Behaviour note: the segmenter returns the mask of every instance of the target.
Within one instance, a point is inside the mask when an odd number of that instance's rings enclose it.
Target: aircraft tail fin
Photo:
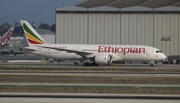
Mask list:
[[[10,39],[10,37],[11,37],[13,33],[14,27],[11,27],[2,37],[1,39],[0,37],[0,47],[1,47],[6,44],[7,44]]]
[[[40,35],[28,22],[24,20],[20,20],[24,33],[28,44],[28,46],[37,45],[45,44],[46,42],[45,41]]]

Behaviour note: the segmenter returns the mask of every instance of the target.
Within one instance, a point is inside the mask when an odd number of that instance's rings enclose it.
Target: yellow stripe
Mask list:
[[[25,32],[27,38],[36,42],[43,43],[45,42],[42,42],[29,34],[28,32]]]

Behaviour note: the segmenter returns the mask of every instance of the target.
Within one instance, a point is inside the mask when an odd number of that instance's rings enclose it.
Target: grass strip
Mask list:
[[[33,88],[23,87],[25,88],[19,87],[16,87],[12,88],[0,88],[0,92],[19,92],[24,93],[22,92],[27,93],[27,92],[32,93],[124,93],[129,94],[127,93],[134,94],[180,94],[180,90],[178,89],[179,90],[173,89],[150,89],[134,88]]]
[[[124,88],[126,89],[130,88],[145,89],[175,89],[180,90],[180,87],[172,86],[168,87],[158,86],[140,86],[142,87],[136,86],[68,86],[70,85],[65,86],[55,85],[56,86],[52,85],[0,85],[0,88],[20,88],[18,87],[23,88],[90,88],[88,89],[95,88],[102,88],[107,89],[111,88],[109,89],[118,88],[122,88],[120,89]]]

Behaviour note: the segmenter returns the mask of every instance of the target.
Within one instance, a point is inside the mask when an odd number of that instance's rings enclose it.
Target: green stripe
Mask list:
[[[30,35],[43,42],[43,41],[39,38],[29,29],[25,23],[23,23],[23,26],[26,32],[28,32]]]

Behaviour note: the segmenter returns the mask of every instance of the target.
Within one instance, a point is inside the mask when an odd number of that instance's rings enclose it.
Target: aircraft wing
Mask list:
[[[45,48],[53,49],[61,51],[67,51],[69,53],[74,53],[83,57],[87,58],[91,58],[95,56],[95,54],[93,53],[86,52],[73,50],[60,48],[52,47],[48,46],[44,46],[40,45],[42,46],[38,45],[36,46],[40,47]]]

